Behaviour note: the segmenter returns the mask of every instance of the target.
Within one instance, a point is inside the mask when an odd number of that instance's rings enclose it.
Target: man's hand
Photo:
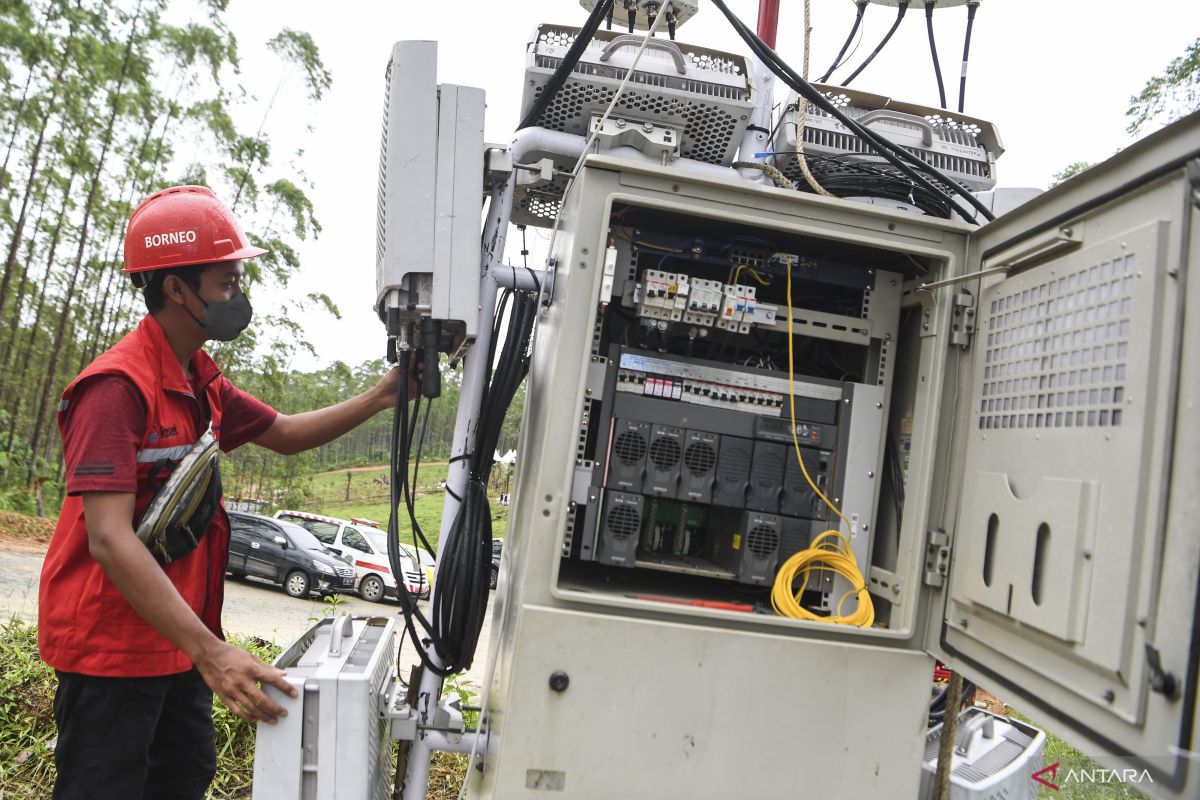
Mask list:
[[[247,722],[264,721],[275,725],[278,716],[286,716],[286,710],[269,699],[259,684],[270,684],[291,697],[296,697],[297,690],[284,679],[285,673],[264,663],[254,655],[225,642],[215,641],[195,662],[198,670],[206,683],[235,716]]]
[[[401,374],[400,367],[396,366],[384,375],[371,391],[376,395],[376,401],[379,411],[390,410],[395,406]],[[407,396],[410,401],[420,392],[421,388],[422,365],[414,357],[409,371]]]

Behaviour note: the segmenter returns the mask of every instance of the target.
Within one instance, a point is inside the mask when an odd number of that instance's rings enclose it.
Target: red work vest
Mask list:
[[[81,496],[66,497],[42,570],[39,599],[39,648],[43,661],[58,670],[101,676],[141,677],[171,674],[189,670],[193,664],[182,651],[151,627],[129,604],[90,553]],[[197,418],[203,419],[203,409],[157,321],[148,313],[136,329],[91,363],[64,391],[59,408],[59,432],[79,382],[96,375],[120,375],[130,380],[140,391],[148,413],[137,460],[136,520],[154,496],[148,475],[163,458],[176,464],[204,431],[197,429]],[[214,633],[221,637],[220,620],[229,537],[228,519],[221,507],[197,549],[162,568],[185,601]],[[220,372],[207,354],[198,350],[189,365],[198,387],[203,387],[211,410],[214,436],[220,440],[221,407],[219,393]],[[161,469],[157,481],[166,479]]]

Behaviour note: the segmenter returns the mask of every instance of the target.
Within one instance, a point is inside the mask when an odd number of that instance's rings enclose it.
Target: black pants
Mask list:
[[[110,678],[58,672],[59,683],[54,702],[54,715],[59,734],[55,752],[57,775],[53,797],[57,800],[73,800],[77,798],[127,800],[202,800],[216,769],[215,737],[212,716],[212,693],[194,668],[188,672],[153,678]]]

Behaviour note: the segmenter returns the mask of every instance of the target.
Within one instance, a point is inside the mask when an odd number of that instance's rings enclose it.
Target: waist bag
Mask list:
[[[160,563],[166,564],[193,551],[207,532],[219,505],[222,491],[219,463],[219,448],[210,425],[157,490],[136,525],[136,533]]]

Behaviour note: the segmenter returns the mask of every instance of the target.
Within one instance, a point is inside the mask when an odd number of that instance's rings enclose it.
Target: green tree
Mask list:
[[[1130,134],[1137,134],[1152,122],[1159,121],[1166,124],[1200,108],[1200,37],[1187,47],[1184,54],[1172,60],[1162,73],[1151,78],[1140,93],[1131,98],[1127,116],[1131,119],[1127,129]]]

